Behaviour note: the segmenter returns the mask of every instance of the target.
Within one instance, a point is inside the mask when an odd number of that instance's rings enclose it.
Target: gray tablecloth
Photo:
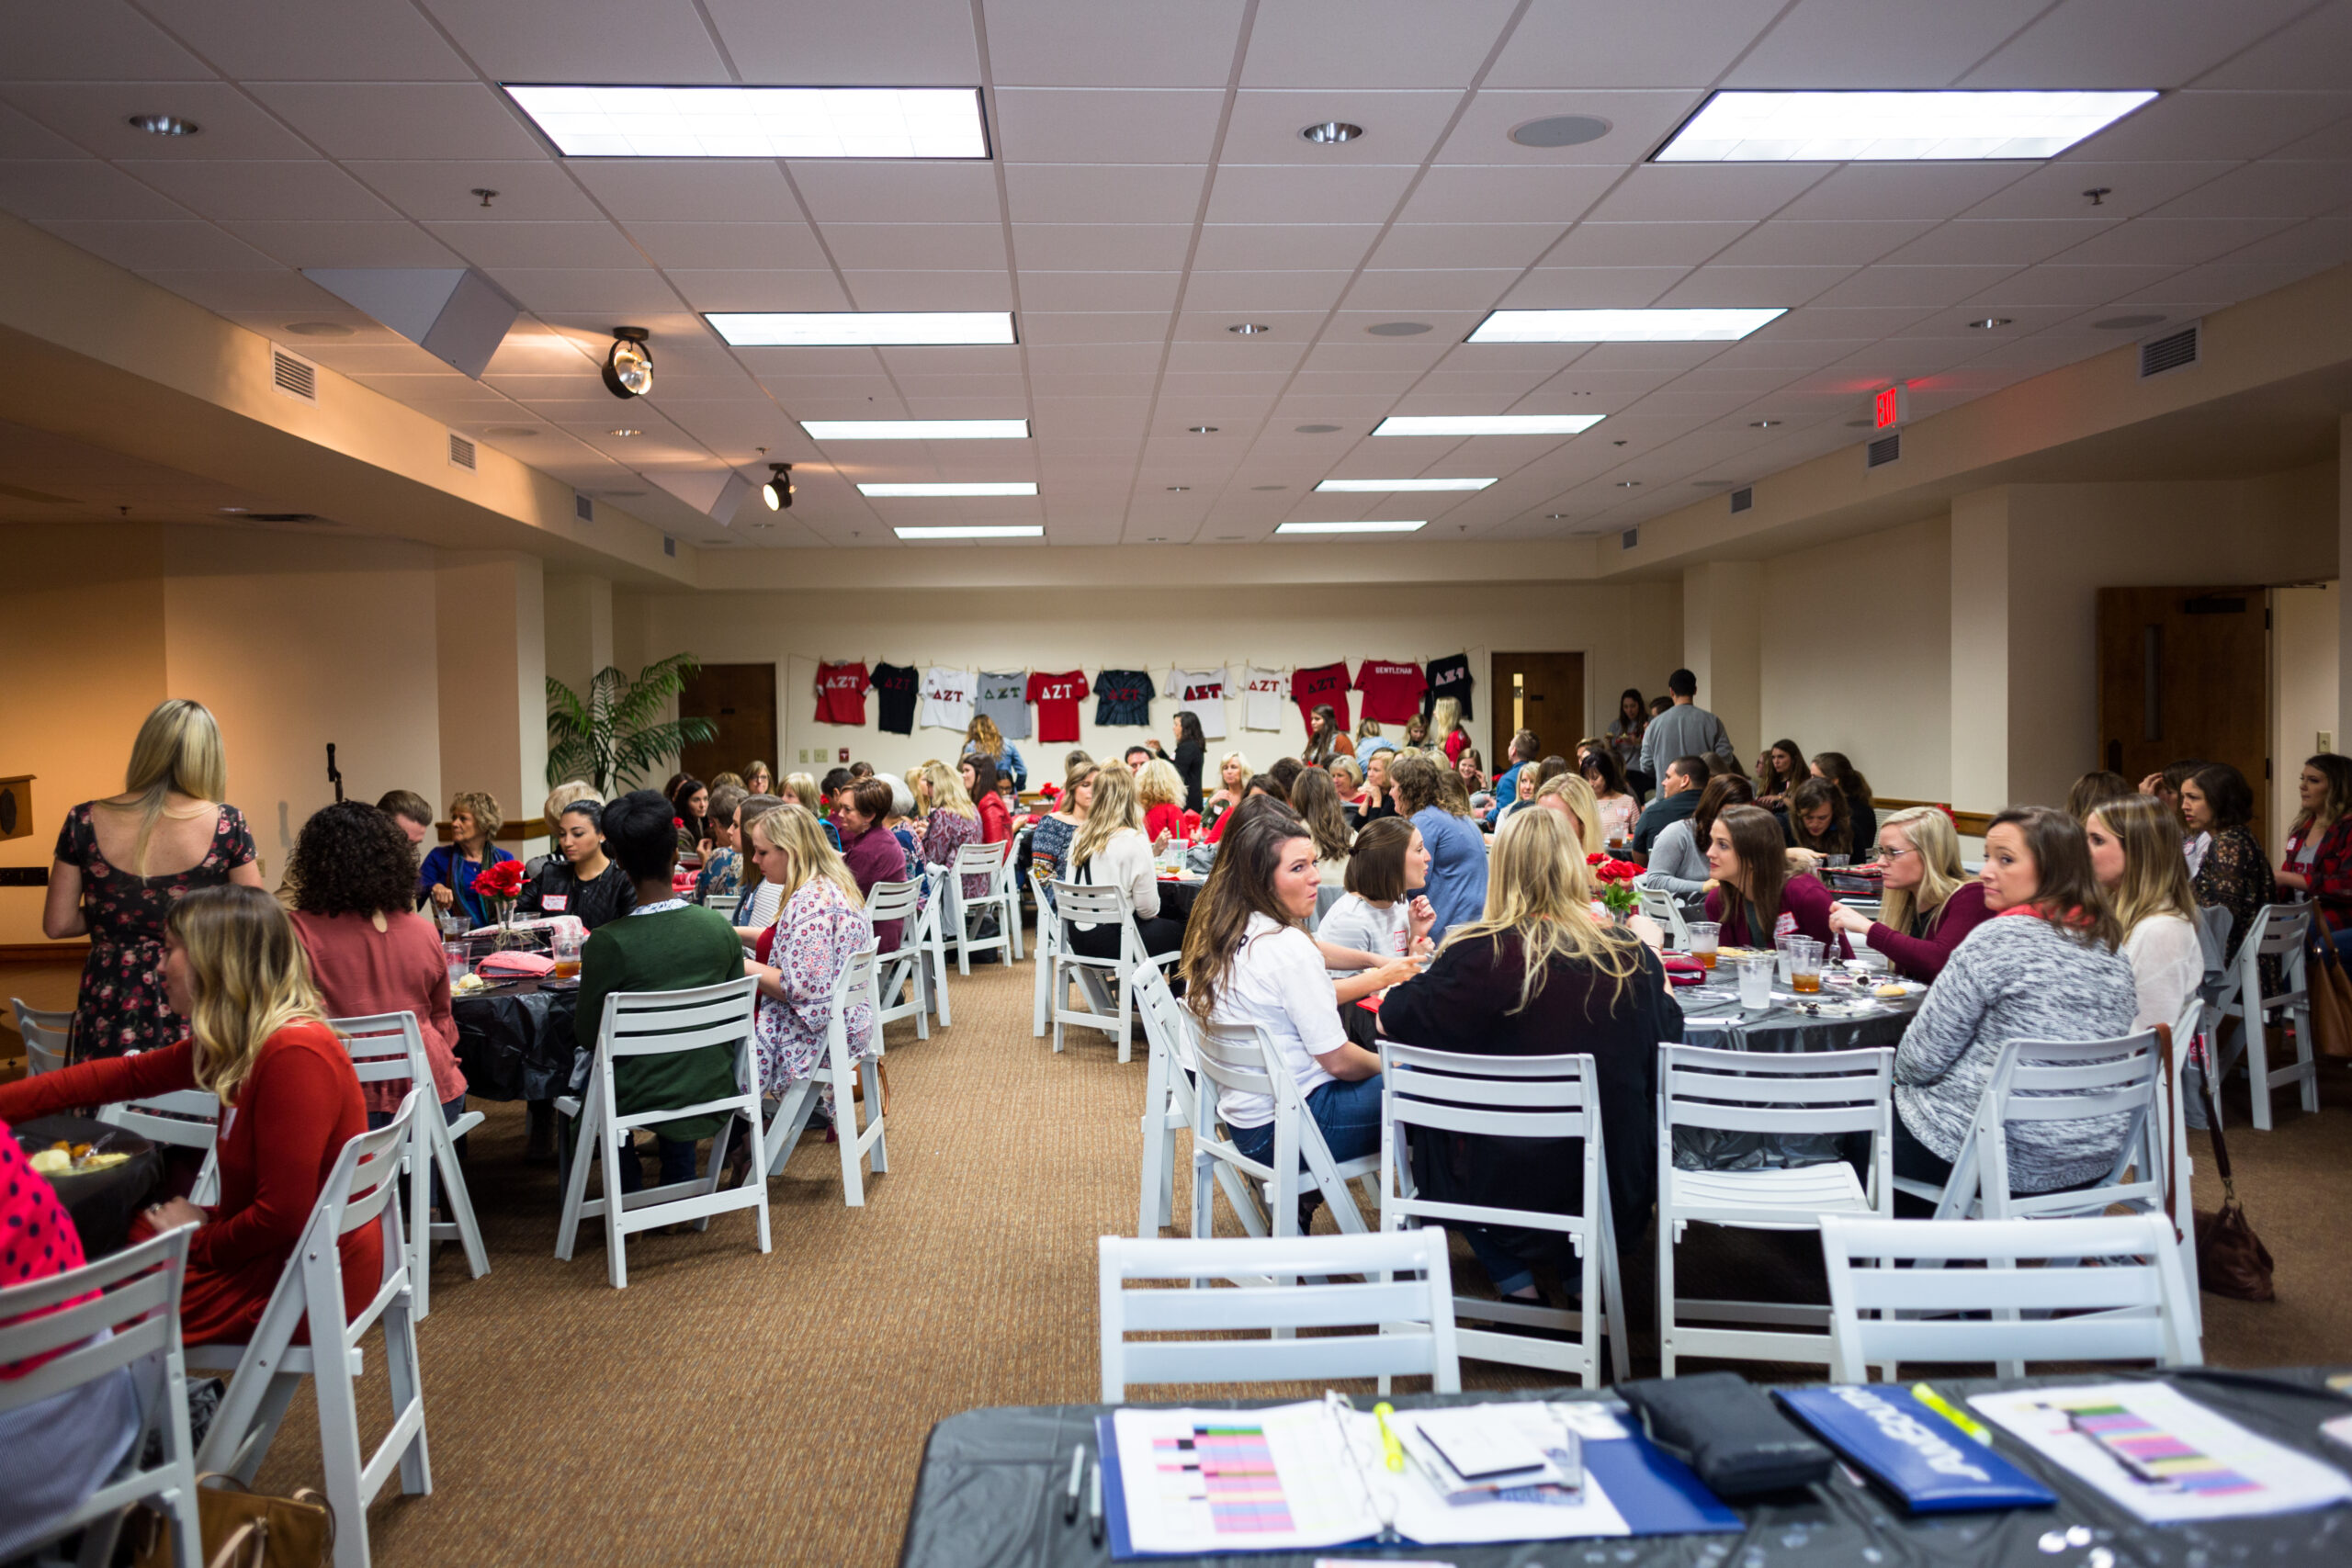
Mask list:
[[[1686,1020],[1685,1040],[1690,1043],[1758,1052],[1791,1053],[1896,1046],[1925,996],[1923,991],[1897,1001],[1870,999],[1872,1011],[1856,1016],[1823,1016],[1806,1012],[1776,987],[1774,1006],[1762,1011],[1741,1009],[1735,980],[1728,978],[1676,992]],[[1841,1157],[1861,1157],[1867,1145],[1860,1140],[1821,1135],[1782,1137],[1685,1127],[1675,1134],[1676,1163],[1682,1168],[1728,1170],[1780,1168],[1817,1164]],[[1855,989],[1825,992],[1824,999],[1834,1004],[1858,1000]]]

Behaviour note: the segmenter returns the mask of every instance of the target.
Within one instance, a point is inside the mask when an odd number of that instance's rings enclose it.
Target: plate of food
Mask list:
[[[112,1140],[109,1136],[92,1143],[56,1139],[28,1147],[28,1140],[18,1140],[26,1148],[31,1168],[48,1178],[93,1174],[128,1162],[133,1156],[131,1152],[108,1150],[105,1145]]]

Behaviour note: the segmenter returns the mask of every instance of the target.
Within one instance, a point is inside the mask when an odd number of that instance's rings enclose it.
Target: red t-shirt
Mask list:
[[[1036,739],[1043,743],[1076,743],[1080,738],[1080,702],[1089,692],[1089,682],[1081,671],[1057,674],[1031,672],[1026,688],[1026,699],[1036,705]]]
[[[1342,730],[1350,728],[1349,699],[1350,679],[1347,668],[1342,662],[1316,668],[1295,670],[1292,678],[1292,696],[1312,732],[1312,708],[1328,703],[1334,710],[1336,726]]]
[[[1159,804],[1146,810],[1144,831],[1147,840],[1156,841],[1163,830],[1178,841],[1184,838],[1184,815],[1182,806],[1174,804]]]
[[[861,727],[865,723],[865,694],[871,686],[867,668],[863,662],[834,664],[820,663],[816,681],[818,701],[815,717],[816,722]]]
[[[1362,693],[1364,716],[1382,723],[1405,724],[1419,716],[1427,684],[1422,667],[1417,663],[1366,661],[1359,669],[1353,688]]]

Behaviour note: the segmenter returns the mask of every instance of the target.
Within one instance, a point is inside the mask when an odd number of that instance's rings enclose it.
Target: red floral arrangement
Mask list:
[[[1062,793],[1062,787],[1058,784],[1048,782],[1042,785],[1038,793],[1050,799],[1058,800]]]
[[[524,866],[522,861],[510,859],[484,868],[477,875],[472,886],[477,897],[487,900],[511,900],[519,897],[524,886]]]
[[[1612,914],[1621,917],[1628,916],[1639,906],[1634,884],[1643,869],[1631,863],[1613,859],[1601,852],[1588,854],[1587,863],[1600,888],[1600,899]]]

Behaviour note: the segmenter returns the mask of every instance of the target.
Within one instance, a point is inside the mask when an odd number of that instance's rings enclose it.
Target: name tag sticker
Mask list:
[[[542,904],[544,909],[551,913],[562,913],[568,908],[568,896],[560,895],[543,896]]]

